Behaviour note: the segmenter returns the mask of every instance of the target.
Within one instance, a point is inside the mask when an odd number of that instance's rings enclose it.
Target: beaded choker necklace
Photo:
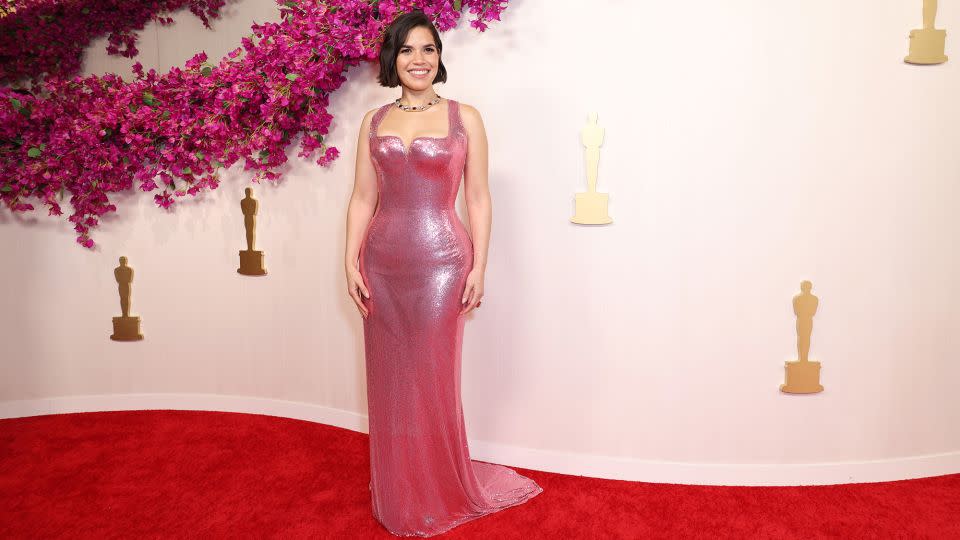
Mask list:
[[[425,110],[434,105],[440,102],[441,98],[438,94],[426,104],[420,106],[406,105],[402,105],[399,97],[394,102],[399,109],[406,111],[420,111]]]

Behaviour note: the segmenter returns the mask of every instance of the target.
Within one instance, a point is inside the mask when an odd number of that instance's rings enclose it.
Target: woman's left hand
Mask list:
[[[480,305],[483,294],[484,286],[484,271],[475,267],[467,276],[461,303],[463,307],[460,314],[466,314],[476,307]]]

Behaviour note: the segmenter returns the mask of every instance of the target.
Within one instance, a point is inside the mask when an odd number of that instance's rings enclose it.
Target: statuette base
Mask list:
[[[140,329],[140,316],[130,316],[126,317],[120,316],[118,317],[113,317],[113,333],[109,338],[116,341],[136,341],[144,339]]]
[[[264,267],[264,251],[259,251],[239,250],[240,262],[240,266],[236,272],[244,275],[257,276],[266,275],[267,271]]]
[[[780,390],[785,393],[802,394],[817,393],[823,391],[824,387],[819,383],[821,366],[820,362],[806,361],[785,362],[786,379],[786,383],[780,386]]]
[[[924,65],[940,64],[946,62],[948,58],[944,53],[945,49],[945,44],[946,30],[942,29],[919,29],[910,31],[910,48],[909,55],[903,59],[906,63]]]
[[[581,224],[603,224],[612,223],[612,219],[608,214],[608,210],[609,194],[597,192],[584,192],[582,193],[575,193],[575,205],[576,211],[575,216],[571,217],[571,222]]]

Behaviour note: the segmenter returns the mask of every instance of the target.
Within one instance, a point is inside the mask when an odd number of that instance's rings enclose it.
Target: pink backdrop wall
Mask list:
[[[904,65],[908,31],[921,25],[921,2],[865,1],[774,4],[758,0],[665,2],[561,3],[531,0],[509,7],[502,23],[480,36],[465,24],[443,37],[450,80],[436,91],[480,109],[488,131],[494,221],[483,308],[470,315],[464,341],[463,400],[473,457],[507,464],[592,476],[685,483],[754,484],[829,483],[907,478],[960,471],[960,401],[954,389],[959,378],[960,224],[960,99],[960,7],[941,2],[938,27],[948,28],[948,63],[934,68]],[[121,199],[119,213],[95,232],[99,247],[93,252],[78,248],[64,220],[0,211],[0,249],[4,253],[0,417],[83,410],[166,408],[233,410],[297,417],[366,431],[362,323],[345,290],[342,268],[346,204],[352,187],[357,131],[364,112],[394,99],[399,91],[376,86],[373,65],[356,68],[331,103],[336,119],[329,139],[343,154],[329,170],[295,157],[283,184],[254,186],[261,203],[258,238],[270,275],[247,279],[234,272],[244,235],[239,200],[250,179],[237,166],[217,190],[166,214],[143,194]],[[178,15],[176,26],[142,31],[141,63],[166,70],[202,49],[215,59],[239,43],[252,21],[277,20],[272,3],[247,0],[232,6],[210,33],[193,16]],[[790,301],[805,278],[820,298],[810,357],[822,362],[824,393],[812,396],[782,396],[783,362],[796,358]],[[592,110],[605,130],[597,189],[611,193],[611,227],[571,225],[573,192],[586,188],[579,132]],[[132,309],[143,318],[144,342],[115,344],[106,338],[119,307],[112,270],[121,254],[136,268]],[[85,72],[128,71],[132,61],[105,56],[101,42],[89,49]]]

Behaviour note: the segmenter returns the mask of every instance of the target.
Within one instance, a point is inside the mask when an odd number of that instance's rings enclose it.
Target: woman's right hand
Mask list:
[[[352,266],[348,266],[346,272],[347,283],[348,289],[348,293],[354,301],[362,316],[365,318],[369,315],[369,308],[363,302],[362,293],[366,298],[370,297],[369,291],[363,281],[363,277],[357,268]]]

